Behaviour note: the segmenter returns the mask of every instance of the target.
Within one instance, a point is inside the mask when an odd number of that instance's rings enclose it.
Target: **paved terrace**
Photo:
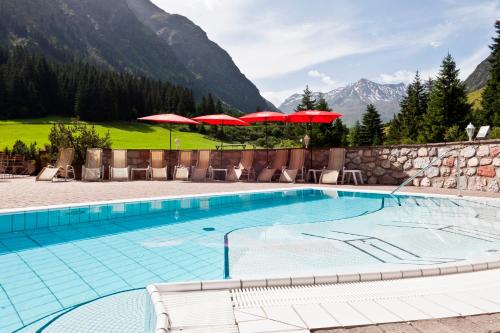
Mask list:
[[[62,181],[54,182],[35,182],[34,177],[14,179],[0,179],[0,209],[53,205],[101,201],[182,195],[189,195],[238,191],[244,191],[299,187],[308,186],[324,186],[328,188],[351,189],[361,189],[391,191],[396,186],[364,186],[342,185],[337,186],[297,183],[298,184],[239,182],[207,182],[199,183],[176,181],[146,181],[112,182],[107,181],[90,183],[77,181],[66,182]],[[406,187],[403,192],[412,193],[427,193],[456,195],[457,190],[415,187]],[[500,198],[500,193],[464,191],[464,196],[475,196]]]

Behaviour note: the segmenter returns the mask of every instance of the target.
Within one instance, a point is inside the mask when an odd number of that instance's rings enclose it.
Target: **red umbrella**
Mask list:
[[[222,114],[216,114],[214,115],[209,115],[201,116],[193,118],[193,120],[211,125],[221,125],[221,130],[223,135],[224,125],[239,126],[250,126],[250,124],[244,121],[234,117],[228,115]],[[220,164],[222,168],[222,149],[223,143],[221,138],[220,155]]]
[[[157,115],[145,116],[147,117],[138,118],[138,120],[145,121],[149,121],[159,123],[169,123],[170,140],[169,151],[172,151],[171,150],[172,127],[171,129],[172,124],[191,124],[195,125],[200,123],[195,121],[188,118],[173,114],[155,114]],[[169,152],[169,156],[168,161],[170,166],[170,152]]]
[[[267,163],[269,163],[268,135],[267,128],[268,122],[286,122],[286,115],[282,113],[269,111],[260,111],[262,112],[257,112],[240,117],[240,119],[250,123],[263,122],[265,126],[265,145],[267,150],[266,155]]]
[[[287,122],[296,123],[309,123],[310,133],[310,138],[312,135],[312,123],[332,123],[336,119],[342,117],[342,114],[332,112],[328,111],[312,110],[307,110],[303,111],[298,111],[288,115],[287,118]],[[310,166],[312,169],[312,148],[310,145]]]

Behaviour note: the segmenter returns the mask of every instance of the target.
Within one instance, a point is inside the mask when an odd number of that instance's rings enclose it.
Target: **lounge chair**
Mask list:
[[[191,180],[198,181],[206,181],[207,177],[211,177],[212,172],[211,159],[211,150],[198,150],[198,156],[196,166],[192,168],[191,176]]]
[[[123,181],[128,181],[130,178],[130,170],[127,159],[127,150],[112,150],[112,156],[110,168],[110,180]]]
[[[319,183],[326,184],[337,184],[340,174],[344,170],[345,156],[345,148],[331,148],[329,152],[329,159],[328,166],[324,168],[319,179]]]
[[[179,151],[178,162],[174,170],[174,174],[173,176],[174,180],[188,180],[189,178],[192,165],[192,151]]]
[[[266,166],[259,174],[257,178],[257,182],[271,182],[274,176],[276,175],[277,171],[281,171],[287,164],[288,156],[288,150],[284,149],[278,151],[277,149],[275,157],[271,165]]]
[[[85,165],[82,166],[82,181],[99,181],[103,179],[104,172],[104,168],[102,158],[102,153],[103,153],[102,149],[96,148],[88,148],[86,152],[86,158]]]
[[[61,148],[59,151],[58,158],[55,165],[50,165],[50,164],[43,168],[36,178],[36,181],[54,181],[58,175],[62,176],[67,182],[68,178],[75,180],[75,172],[72,163],[74,156],[74,152],[73,148]],[[69,176],[71,173],[71,177]]]
[[[168,180],[168,167],[166,162],[164,158],[164,150],[151,150],[150,153],[149,169],[149,173],[151,180]]]
[[[304,171],[305,149],[292,149],[291,152],[288,167],[282,169],[280,177],[278,182],[285,182],[294,183],[297,177],[300,173],[302,181],[304,178],[305,169]]]
[[[243,150],[241,153],[240,161],[237,166],[234,166],[230,168],[228,175],[229,180],[240,180],[243,175],[247,175],[247,180],[254,179],[255,177],[255,171],[253,168],[253,163],[255,154],[255,150]]]

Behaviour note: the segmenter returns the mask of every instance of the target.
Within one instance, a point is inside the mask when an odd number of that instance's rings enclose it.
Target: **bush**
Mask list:
[[[75,152],[74,163],[76,165],[82,165],[85,160],[85,156],[87,148],[98,148],[107,149],[111,147],[111,140],[109,130],[102,138],[96,131],[95,126],[82,123],[76,120],[67,125],[60,123],[54,124],[50,132],[49,137],[50,145],[46,147],[49,154],[54,155],[56,154],[59,148],[73,148]]]
[[[461,128],[457,125],[453,125],[447,129],[444,135],[444,140],[448,142],[457,141],[464,141],[467,139],[466,135],[465,130]]]
[[[500,139],[500,127],[493,127],[490,132],[489,137],[491,139]]]
[[[37,145],[36,142],[31,143],[29,146],[21,140],[17,140],[14,144],[12,148],[12,150],[5,146],[4,152],[8,155],[19,155],[24,156],[26,160],[33,160],[37,159],[38,155]]]

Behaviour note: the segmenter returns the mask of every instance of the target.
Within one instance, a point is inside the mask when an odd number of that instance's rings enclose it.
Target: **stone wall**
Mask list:
[[[413,186],[444,188],[457,188],[456,168],[457,156],[459,161],[459,165],[462,176],[460,180],[462,189],[480,191],[499,192],[500,180],[500,140],[489,140],[483,142],[417,145],[383,147],[349,148],[346,155],[346,168],[351,169],[361,169],[368,184],[385,184],[396,185],[401,183],[406,179],[414,175],[422,168],[449,149],[453,149],[443,158],[438,160],[427,170],[413,181]]]
[[[416,186],[446,188],[456,188],[456,165],[457,157],[460,151],[460,167],[462,175],[461,182],[463,188],[468,190],[499,192],[500,182],[500,140],[489,140],[484,142],[416,145],[380,146],[370,147],[348,148],[346,152],[346,168],[361,170],[365,181],[370,184],[398,185],[408,178],[414,175],[434,159],[450,148],[455,149],[445,157],[437,161],[422,175],[416,178],[412,185]],[[223,150],[221,159],[220,151],[213,150],[211,155],[213,168],[226,167],[237,164],[241,155],[241,150]],[[327,165],[329,152],[328,148],[314,148],[312,152],[312,161],[310,149],[306,151],[305,168],[321,169]],[[147,165],[149,157],[149,150],[140,150],[134,149],[128,151],[128,164],[139,167]],[[268,154],[264,149],[258,149],[255,156],[254,168],[258,174],[267,164],[267,160],[272,161],[277,150],[270,150]],[[170,154],[169,172],[171,176],[175,165],[177,165],[178,151],[172,150]],[[111,151],[107,149],[104,153],[105,177],[108,178],[108,168],[111,157]],[[169,152],[167,149],[165,157],[168,161]],[[197,153],[193,152],[194,165]],[[138,180],[143,175],[136,174]]]

